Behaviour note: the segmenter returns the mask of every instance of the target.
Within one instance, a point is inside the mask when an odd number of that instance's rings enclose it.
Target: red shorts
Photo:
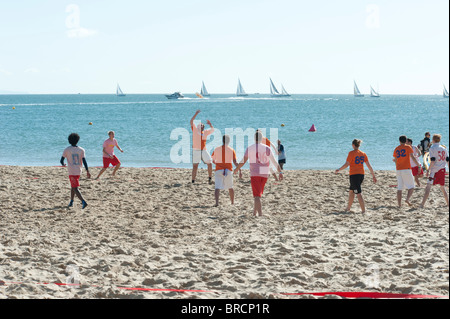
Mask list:
[[[421,176],[425,175],[424,174],[423,168],[421,166],[420,169],[420,174],[419,171],[419,167],[417,166],[415,167],[410,168],[412,169],[412,173],[414,177],[418,175]]]
[[[104,168],[108,168],[110,164],[114,167],[115,166],[121,163],[118,158],[114,155],[112,159],[108,157],[103,157],[103,166]]]
[[[431,184],[431,181],[433,181],[433,185],[440,185],[444,186],[445,184],[445,169],[442,169],[440,170],[434,174],[434,178],[433,180],[430,176],[429,180],[429,184]]]
[[[259,177],[251,177],[251,184],[254,198],[255,197],[262,197],[265,185],[268,179],[269,178]]]
[[[76,188],[80,186],[79,181],[80,176],[78,175],[69,175],[70,183],[72,188]]]

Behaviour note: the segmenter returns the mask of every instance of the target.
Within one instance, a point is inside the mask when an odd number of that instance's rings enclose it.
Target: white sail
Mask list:
[[[442,97],[447,98],[449,97],[449,93],[446,88],[444,84],[443,95],[444,96]]]
[[[203,81],[202,80],[202,84],[201,93],[200,94],[205,97],[206,96],[210,96],[209,92],[207,90],[205,85]]]
[[[120,84],[117,84],[116,95],[119,96],[125,96],[125,95],[121,89],[119,85]]]
[[[270,89],[271,95],[278,95],[280,94],[273,82],[271,78],[270,79]]]
[[[283,85],[281,85],[282,89],[282,93],[280,93],[284,96],[290,96],[290,95],[285,89]]]
[[[370,95],[371,93],[371,97],[378,97],[380,96],[378,92],[374,90],[372,86],[370,86],[371,91]]]
[[[361,94],[357,85],[355,81],[354,82],[354,96],[356,97],[360,97],[365,96]]]
[[[245,90],[244,90],[240,81],[240,79],[238,79],[238,84],[237,91],[236,95],[239,96],[248,96],[248,94],[246,94]]]

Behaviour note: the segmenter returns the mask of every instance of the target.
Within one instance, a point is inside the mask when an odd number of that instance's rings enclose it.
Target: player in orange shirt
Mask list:
[[[211,157],[213,162],[216,166],[215,175],[215,198],[216,202],[215,207],[219,206],[219,200],[220,190],[225,189],[229,190],[230,199],[233,206],[234,202],[233,175],[233,165],[238,166],[235,152],[229,145],[230,140],[230,136],[224,134],[223,139],[223,145],[216,148],[213,152]],[[242,173],[239,169],[240,177]]]
[[[396,167],[397,181],[398,182],[397,189],[397,199],[399,208],[403,205],[401,204],[402,198],[402,192],[405,187],[408,191],[407,198],[405,201],[411,207],[410,199],[414,191],[415,185],[411,167],[411,160],[418,166],[420,166],[420,164],[414,155],[414,152],[411,146],[407,145],[407,137],[403,135],[399,137],[400,145],[395,148],[393,155],[394,159],[392,160],[396,163]]]
[[[362,141],[358,139],[354,139],[352,143],[353,151],[349,152],[346,162],[343,166],[335,171],[336,175],[340,170],[343,170],[350,166],[350,188],[349,192],[348,205],[345,211],[349,213],[356,193],[361,209],[362,213],[365,213],[365,203],[361,193],[362,193],[361,185],[364,179],[364,164],[366,164],[371,173],[373,177],[373,182],[376,183],[377,181],[373,170],[369,162],[367,155],[363,152],[359,150]]]

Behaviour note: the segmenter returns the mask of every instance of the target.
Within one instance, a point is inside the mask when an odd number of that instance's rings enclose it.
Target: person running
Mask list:
[[[212,162],[211,157],[206,148],[206,141],[208,136],[214,132],[214,128],[209,120],[207,120],[207,124],[211,127],[207,131],[204,124],[200,123],[196,126],[194,121],[197,116],[201,111],[197,110],[195,114],[190,121],[191,128],[193,132],[193,154],[192,158],[193,162],[192,179],[192,183],[195,183],[198,167],[202,160],[208,167],[209,180],[209,184],[212,184]]]
[[[353,151],[349,152],[347,159],[344,165],[340,168],[335,171],[336,175],[340,171],[345,169],[350,165],[350,187],[348,200],[348,204],[345,212],[350,212],[351,207],[353,203],[355,195],[356,194],[359,203],[361,208],[362,213],[365,213],[365,202],[362,196],[362,191],[361,186],[363,182],[365,174],[364,165],[365,163],[373,177],[373,182],[376,183],[377,181],[375,174],[369,162],[368,156],[363,152],[359,148],[362,142],[362,141],[358,139],[354,139],[352,143]]]
[[[69,135],[68,139],[70,146],[65,149],[61,158],[60,162],[62,166],[66,166],[63,160],[67,159],[67,164],[69,176],[71,187],[71,197],[68,207],[73,207],[73,204],[75,195],[79,198],[82,203],[82,209],[86,208],[88,204],[87,204],[78,188],[80,187],[79,181],[82,171],[82,165],[84,165],[87,173],[87,177],[91,179],[91,177],[85,157],[85,150],[77,145],[79,141],[80,137],[77,133],[73,133]]]
[[[412,160],[410,160],[411,167],[412,173],[416,183],[417,187],[420,187],[421,185],[419,177],[421,177],[425,174],[421,165],[417,166],[415,162]],[[413,144],[413,140],[409,138],[408,138],[406,144],[412,147],[414,152],[414,156],[420,164],[419,160],[421,153],[418,147],[414,146]]]
[[[282,170],[283,170],[283,167],[286,162],[286,158],[284,146],[282,145],[280,140],[278,140],[278,162]]]
[[[230,135],[223,135],[223,145],[216,148],[213,152],[211,157],[213,162],[216,166],[215,175],[215,200],[216,202],[215,207],[219,206],[219,200],[220,190],[228,189],[231,202],[232,206],[234,203],[233,174],[233,163],[238,167],[235,150],[229,146],[230,140]]]
[[[396,167],[397,181],[398,182],[397,189],[397,199],[399,209],[402,205],[402,192],[405,188],[408,190],[407,197],[405,201],[411,207],[410,199],[414,191],[415,184],[411,169],[411,159],[418,167],[420,164],[414,156],[414,152],[411,146],[406,145],[407,140],[406,136],[403,135],[399,137],[400,145],[395,148],[393,155],[394,159],[392,160],[396,163]]]
[[[434,134],[433,137],[433,145],[429,148],[430,155],[430,159],[431,163],[426,175],[428,179],[428,182],[426,187],[425,192],[420,208],[423,208],[429,196],[431,189],[432,185],[439,185],[441,190],[443,194],[448,208],[449,206],[449,200],[448,195],[445,188],[445,177],[446,171],[445,169],[446,165],[449,166],[449,152],[444,146],[440,144],[441,138],[441,134]]]
[[[112,175],[114,177],[121,165],[121,163],[117,157],[114,153],[114,147],[117,147],[123,154],[123,151],[118,144],[117,140],[115,138],[115,133],[114,131],[110,131],[108,132],[109,138],[104,141],[103,146],[103,167],[96,178],[97,180],[108,168],[111,164],[114,168]]]
[[[234,171],[235,175],[248,160],[250,164],[250,169],[251,183],[254,200],[254,216],[262,216],[262,210],[261,197],[262,197],[265,185],[270,174],[270,164],[272,163],[277,169],[279,173],[279,180],[283,180],[283,174],[281,168],[276,161],[270,147],[264,144],[262,144],[263,136],[261,132],[257,131],[255,135],[255,141],[256,143],[248,147],[245,152],[244,157],[235,169]]]

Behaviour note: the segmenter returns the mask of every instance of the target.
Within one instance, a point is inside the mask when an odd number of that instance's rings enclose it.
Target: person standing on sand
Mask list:
[[[68,140],[71,145],[64,150],[60,162],[62,166],[66,166],[63,160],[67,159],[67,163],[69,178],[71,185],[71,199],[68,207],[72,207],[75,195],[81,200],[82,204],[82,209],[85,209],[88,204],[86,202],[80,192],[78,188],[80,186],[79,181],[82,171],[82,165],[85,166],[88,178],[92,178],[91,177],[85,157],[85,150],[77,145],[79,141],[80,137],[77,133],[73,133],[69,135]]]
[[[413,160],[411,159],[410,161],[412,173],[414,178],[418,188],[419,187],[422,186],[421,185],[419,177],[421,177],[425,174],[421,165],[417,166]],[[406,144],[412,147],[414,152],[414,156],[420,164],[419,160],[421,153],[417,146],[416,148],[413,144],[413,140],[409,138],[408,138]]]
[[[446,165],[449,166],[449,157],[448,150],[442,145],[440,145],[441,135],[435,134],[433,137],[433,144],[429,150],[431,163],[429,169],[427,173],[428,182],[426,187],[425,192],[420,208],[423,208],[429,196],[431,189],[432,185],[440,185],[440,188],[443,194],[448,208],[449,206],[449,200],[448,195],[445,188],[445,169]]]
[[[376,183],[377,181],[375,174],[369,162],[367,155],[359,149],[362,141],[358,139],[354,139],[352,143],[353,151],[349,152],[347,159],[344,165],[340,168],[335,171],[336,175],[340,170],[343,170],[350,166],[350,186],[347,209],[344,211],[349,212],[353,203],[355,195],[356,194],[359,203],[361,208],[362,213],[365,213],[365,204],[364,200],[362,196],[362,191],[361,186],[363,182],[365,173],[364,166],[365,163],[373,177],[373,182]]]
[[[282,145],[280,140],[278,140],[278,162],[282,170],[283,170],[283,167],[286,162],[286,156],[284,146]]]
[[[118,158],[114,154],[114,147],[117,147],[123,154],[123,150],[119,147],[117,140],[115,138],[115,133],[114,131],[110,131],[108,132],[109,138],[104,141],[103,146],[103,167],[96,178],[97,179],[106,171],[110,164],[114,167],[114,169],[112,175],[114,177],[117,171],[120,167],[121,163]]]
[[[279,180],[283,180],[283,174],[281,168],[278,164],[271,150],[271,148],[262,143],[263,137],[261,132],[257,131],[255,135],[255,141],[256,143],[248,147],[245,152],[244,157],[237,167],[235,169],[233,174],[236,174],[248,160],[250,164],[250,169],[251,183],[254,200],[254,216],[262,216],[262,209],[261,198],[263,194],[264,188],[270,174],[270,164],[272,163],[277,169],[279,173]]]
[[[215,198],[216,202],[215,207],[219,206],[219,200],[220,190],[225,189],[229,190],[230,199],[233,206],[234,202],[233,175],[233,163],[238,166],[235,150],[229,146],[230,140],[230,135],[223,135],[223,145],[215,149],[212,154],[212,162],[216,165],[215,178]]]
[[[206,148],[206,141],[208,136],[214,132],[214,128],[208,119],[207,122],[211,129],[205,130],[205,125],[201,123],[196,126],[194,121],[197,116],[201,111],[197,110],[195,114],[190,121],[191,128],[193,132],[193,154],[192,158],[193,162],[192,179],[192,183],[195,183],[198,167],[202,160],[208,167],[209,180],[209,184],[212,184],[212,162],[211,157]]]
[[[264,144],[270,148],[273,149],[274,154],[279,154],[277,147],[267,138],[263,135],[262,135],[262,139],[261,143]],[[278,178],[274,170],[273,169],[272,165],[270,165],[270,172],[275,179],[277,182],[278,180]],[[261,134],[263,133],[258,129],[256,132],[261,132]]]
[[[405,201],[411,207],[410,199],[414,191],[415,186],[411,168],[411,159],[418,167],[420,164],[414,156],[414,152],[411,146],[406,145],[407,140],[406,136],[403,135],[399,137],[400,145],[395,148],[393,155],[394,159],[393,160],[396,164],[396,170],[398,186],[397,191],[397,199],[399,209],[402,205],[402,192],[405,187],[408,191],[407,198]]]

